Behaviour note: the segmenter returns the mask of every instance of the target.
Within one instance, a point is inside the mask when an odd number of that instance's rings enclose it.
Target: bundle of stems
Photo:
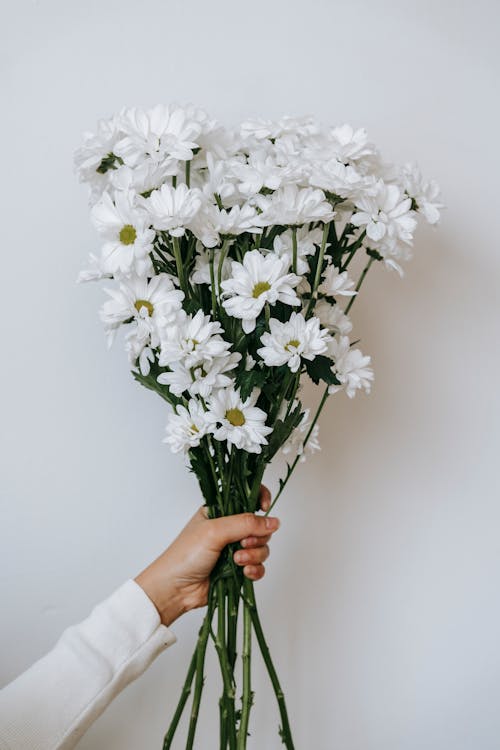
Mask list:
[[[276,699],[280,718],[279,735],[287,750],[295,749],[283,690],[266,641],[257,606],[253,582],[243,576],[241,568],[235,565],[233,555],[239,545],[231,544],[225,548],[211,577],[207,608],[177,706],[164,740],[163,750],[170,750],[184,710],[192,693],[186,750],[193,749],[205,679],[204,670],[208,641],[212,641],[217,653],[221,673],[222,691],[219,701],[220,735],[220,750],[245,750],[249,734],[250,718],[253,701],[251,660],[254,637],[263,659]],[[209,519],[236,513],[257,511],[260,486],[267,463],[265,459],[259,460],[252,467],[253,482],[247,482],[249,453],[235,450],[227,457],[216,442],[208,440],[205,446],[205,458],[211,469],[210,491],[206,500]],[[288,403],[288,413],[294,405],[301,378],[293,376],[285,379],[275,414],[278,414],[282,402]],[[238,631],[240,616],[243,620],[241,652],[242,674],[242,693],[239,701],[235,674],[238,654]],[[329,390],[327,385],[302,443],[305,448],[328,398]],[[266,515],[271,511],[291,477],[301,457],[297,454],[280,483],[280,487]],[[360,289],[375,258],[371,254],[358,279],[356,291]],[[342,270],[347,268],[360,244],[348,247]],[[207,490],[207,482],[202,480],[203,475],[198,475],[202,492]],[[348,313],[355,300],[353,296],[345,309]],[[195,470],[198,456],[192,455]]]

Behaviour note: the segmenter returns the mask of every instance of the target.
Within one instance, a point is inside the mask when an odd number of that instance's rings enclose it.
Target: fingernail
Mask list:
[[[239,552],[236,552],[234,556],[236,560],[236,562],[240,563],[244,563],[245,561],[249,559],[249,557],[247,553],[242,552],[238,551]]]
[[[280,522],[278,518],[274,517],[267,517],[265,521],[266,528],[270,530],[275,530],[279,528],[280,524]]]

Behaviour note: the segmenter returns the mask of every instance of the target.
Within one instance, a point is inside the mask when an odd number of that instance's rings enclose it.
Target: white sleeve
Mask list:
[[[156,608],[138,584],[131,579],[95,608],[87,619],[65,631],[52,651],[37,662],[0,692],[0,750],[68,750],[73,747],[92,723],[123,688],[143,673],[158,655],[176,640],[175,635],[162,624]]]

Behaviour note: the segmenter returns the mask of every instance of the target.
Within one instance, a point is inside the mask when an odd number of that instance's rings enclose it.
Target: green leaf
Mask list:
[[[191,464],[191,470],[197,477],[202,495],[207,505],[212,506],[216,505],[217,501],[216,490],[213,479],[209,462],[205,455],[202,445],[193,448],[189,451],[189,455]]]
[[[254,388],[262,388],[264,385],[268,376],[267,371],[256,366],[251,370],[242,370],[237,373],[235,380],[236,387],[240,390],[240,395],[242,400],[246,400],[250,395]]]
[[[151,371],[148,375],[144,375],[138,371],[132,371],[132,374],[135,380],[141,384],[146,388],[155,392],[163,399],[173,406],[180,404],[183,400],[172,394],[168,386],[160,384],[157,380],[158,368],[152,367]]]
[[[266,457],[269,462],[280,448],[286,443],[292,432],[298,425],[303,417],[302,404],[299,403],[295,409],[289,414],[285,420],[278,419],[275,423],[269,441],[266,451]]]
[[[117,169],[118,166],[124,163],[122,159],[114,154],[115,153],[110,152],[102,159],[100,163],[96,169],[96,172],[103,174],[112,169]]]
[[[332,370],[333,362],[330,358],[323,355],[318,355],[311,361],[305,360],[305,364],[307,373],[311,379],[315,384],[319,384],[320,380],[324,381],[327,385],[340,384],[336,376]]]

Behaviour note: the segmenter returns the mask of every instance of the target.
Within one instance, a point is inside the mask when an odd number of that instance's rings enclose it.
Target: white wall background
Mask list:
[[[420,230],[414,259],[403,281],[377,267],[354,310],[356,331],[373,357],[377,380],[372,396],[351,402],[339,395],[329,405],[322,423],[322,452],[301,469],[279,507],[283,528],[275,539],[267,577],[259,587],[266,628],[286,689],[298,748],[321,750],[495,750],[500,744],[500,576],[498,283],[500,266],[498,47],[499,7],[495,0],[418,2],[396,0],[205,2],[198,0],[87,0],[83,4],[61,0],[3,0],[1,7],[1,309],[3,363],[1,369],[1,680],[8,681],[51,647],[64,627],[78,620],[127,577],[134,575],[165,546],[200,502],[194,480],[161,443],[165,416],[160,401],[133,383],[120,347],[108,354],[97,317],[100,289],[75,286],[77,271],[99,243],[88,221],[85,193],[72,174],[72,154],[82,131],[123,105],[192,100],[228,123],[247,116],[313,113],[330,122],[365,125],[390,160],[417,159],[424,171],[441,183],[448,207],[439,231]],[[157,748],[176,700],[202,613],[196,611],[174,625],[179,640],[142,679],[122,695],[81,741],[82,750]],[[277,711],[259,665],[251,748],[278,749]],[[216,671],[206,690],[199,749],[217,748]]]

